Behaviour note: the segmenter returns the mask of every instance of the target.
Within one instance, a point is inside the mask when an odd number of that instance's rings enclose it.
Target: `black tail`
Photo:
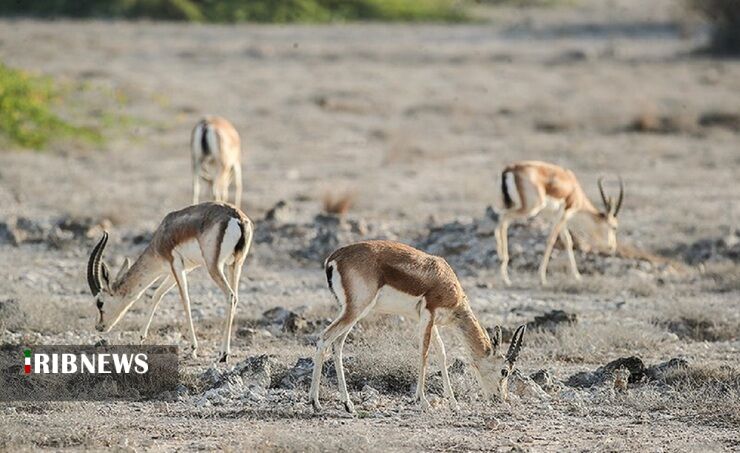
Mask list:
[[[205,120],[200,124],[202,124],[201,145],[201,151],[204,156],[211,154],[211,151],[209,147],[207,137],[207,133],[209,128],[209,124]]]
[[[234,248],[234,251],[239,254],[243,253],[246,245],[246,232],[245,225],[243,221],[239,220],[239,224],[241,231],[241,236],[236,244]]]
[[[506,209],[510,209],[514,204],[510,194],[509,195],[508,187],[506,183],[506,179],[507,173],[511,173],[506,169],[501,176],[501,188],[503,196],[504,205]]]
[[[339,302],[339,298],[337,296],[332,284],[332,280],[334,268],[335,267],[327,262],[325,269],[327,281],[328,286],[332,294],[337,302]]]

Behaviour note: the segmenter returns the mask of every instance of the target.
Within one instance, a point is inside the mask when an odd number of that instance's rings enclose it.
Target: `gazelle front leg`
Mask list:
[[[143,344],[148,335],[148,332],[156,310],[164,295],[176,284],[173,275],[167,275],[155,292],[151,300],[151,310],[147,321],[140,333],[140,344]]]
[[[581,280],[581,276],[578,270],[574,254],[573,247],[573,241],[570,232],[565,224],[562,230],[561,229],[560,237],[565,245],[568,255],[570,266],[571,272],[573,276],[577,281]]]
[[[566,225],[567,221],[566,213],[564,212],[554,226],[548,238],[546,247],[542,262],[541,263],[539,271],[541,283],[544,286],[547,282],[546,274],[549,261],[554,246],[562,228]]]
[[[439,364],[441,368],[442,374],[444,392],[450,403],[453,408],[457,409],[458,405],[453,392],[447,368],[446,351],[442,339],[436,326],[433,326],[433,337],[435,341],[435,348],[437,352]]]
[[[181,299],[187,319],[191,338],[191,356],[193,359],[197,358],[197,341],[192,318],[191,305],[188,292],[186,271],[183,260],[179,255],[174,255],[172,263],[172,271],[180,292]]]
[[[420,353],[420,368],[416,391],[415,399],[420,403],[422,410],[429,410],[431,406],[425,395],[425,377],[428,361],[429,349],[432,333],[434,327],[433,322],[433,317],[429,310],[422,308],[420,315],[419,327]]]

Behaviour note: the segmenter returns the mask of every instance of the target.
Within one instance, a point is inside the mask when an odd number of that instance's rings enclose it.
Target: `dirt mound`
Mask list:
[[[489,206],[483,217],[465,221],[456,220],[446,224],[430,227],[413,245],[430,253],[444,257],[458,273],[466,275],[475,275],[482,269],[493,269],[498,267],[499,263],[494,232],[498,222],[498,214]],[[575,251],[579,269],[582,274],[601,274],[624,275],[626,271],[635,270],[641,272],[658,272],[671,263],[666,260],[646,252],[640,252],[634,247],[622,246],[615,256],[608,256],[580,250]],[[509,229],[509,265],[512,270],[532,272],[537,270],[541,262],[550,225],[538,219],[533,219],[526,224],[520,223],[512,224]],[[562,248],[559,241],[553,253],[554,260]]]
[[[710,262],[731,261],[735,263],[740,263],[740,230],[732,234],[717,238],[703,238],[693,242],[677,245],[679,246],[663,251],[668,255],[677,257],[690,265],[695,265]]]
[[[667,372],[676,369],[688,367],[688,362],[684,359],[680,358],[676,358],[647,368],[644,363],[639,357],[632,356],[630,357],[620,358],[608,363],[592,372],[579,372],[569,377],[565,382],[566,386],[580,388],[588,388],[613,383],[619,376],[619,370],[625,370],[628,372],[627,381],[630,384],[637,384],[652,381],[660,381]]]
[[[33,219],[25,217],[13,217],[0,223],[0,245],[5,243],[17,246],[28,243],[32,244],[42,243],[54,248],[60,248],[66,245],[95,236],[103,229],[110,228],[111,222],[107,219],[99,219],[87,217],[64,216],[56,219]]]

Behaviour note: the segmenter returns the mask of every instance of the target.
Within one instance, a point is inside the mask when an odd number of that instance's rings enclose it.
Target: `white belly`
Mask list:
[[[375,311],[386,314],[395,314],[409,317],[418,318],[421,306],[422,297],[410,295],[387,285],[380,288],[377,300],[375,306]]]
[[[191,239],[176,246],[172,251],[181,257],[185,265],[185,269],[190,269],[204,265],[204,260],[202,251],[198,242],[196,239]]]

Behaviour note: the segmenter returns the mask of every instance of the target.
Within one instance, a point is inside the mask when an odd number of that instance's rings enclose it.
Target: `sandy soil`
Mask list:
[[[492,265],[461,270],[461,280],[483,324],[512,327],[556,308],[578,315],[578,324],[529,333],[518,367],[524,375],[546,368],[558,382],[631,354],[652,365],[676,357],[686,358],[697,379],[688,385],[633,384],[621,394],[607,385],[582,390],[559,384],[546,398],[520,397],[506,404],[481,401],[469,373],[453,374],[462,409],[456,413],[440,402],[432,413],[422,413],[411,401],[411,387],[384,389],[377,382],[389,376],[412,379],[416,368],[414,326],[408,322],[375,318],[363,322],[344,350],[358,416],[344,415],[332,382],[324,381],[322,414],[314,415],[307,403],[305,382],[291,389],[272,386],[254,397],[238,392],[210,398],[195,386],[171,401],[0,404],[0,449],[120,449],[405,450],[575,450],[716,451],[740,449],[737,369],[740,365],[739,268],[734,228],[740,207],[740,136],[737,127],[706,125],[708,113],[740,114],[740,62],[690,55],[701,40],[681,38],[671,2],[657,2],[646,12],[634,0],[548,10],[504,10],[491,14],[491,23],[460,26],[347,25],[322,27],[216,26],[147,23],[0,21],[0,58],[7,64],[54,76],[71,87],[64,110],[79,118],[110,116],[109,142],[102,150],[82,150],[60,145],[49,153],[0,152],[0,221],[15,225],[20,217],[43,230],[64,218],[106,221],[112,237],[107,259],[117,267],[125,256],[134,256],[165,214],[190,202],[189,129],[202,114],[217,113],[233,120],[245,143],[244,208],[263,234],[246,262],[236,329],[253,328],[235,336],[234,362],[265,353],[286,369],[313,352],[317,329],[293,333],[260,324],[264,311],[278,306],[293,310],[319,328],[336,310],[326,289],[320,260],[301,254],[315,232],[323,194],[349,192],[357,196],[349,218],[361,227],[338,235],[339,242],[362,237],[388,237],[415,244],[424,243],[431,229],[480,222],[488,205],[493,205],[501,167],[514,159],[537,158],[572,167],[594,200],[598,175],[623,175],[627,192],[619,230],[622,242],[675,260],[673,265],[581,255],[584,282],[571,283],[563,254],[554,257],[549,287],[539,287],[532,268],[539,254],[515,264],[513,288],[503,288]],[[0,241],[0,300],[17,308],[18,321],[0,320],[2,343],[94,343],[102,337],[93,330],[95,311],[83,277],[86,258],[100,228],[91,228],[88,234],[54,240],[46,230],[38,241]],[[200,269],[189,279],[202,355],[198,361],[183,357],[183,374],[197,382],[215,359],[226,302]],[[187,345],[187,332],[179,301],[173,292],[165,297],[153,326],[152,343]],[[141,301],[106,339],[112,343],[135,342],[146,312]],[[278,226],[263,220],[266,211],[282,199],[288,207]],[[635,119],[662,121],[664,132],[633,131]],[[525,253],[524,245],[512,240],[512,254]],[[451,337],[448,348],[453,358],[461,353]],[[544,221],[530,225],[541,237]]]

